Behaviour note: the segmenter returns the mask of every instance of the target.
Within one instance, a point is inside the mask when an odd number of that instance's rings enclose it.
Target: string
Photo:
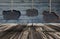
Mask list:
[[[34,7],[34,0],[32,0],[32,10]],[[33,25],[33,18],[32,20],[32,27]]]
[[[13,9],[13,0],[11,0],[11,12]]]
[[[49,2],[50,7],[49,8],[49,13],[51,13],[51,0]]]
[[[32,10],[34,6],[34,0],[32,0]]]

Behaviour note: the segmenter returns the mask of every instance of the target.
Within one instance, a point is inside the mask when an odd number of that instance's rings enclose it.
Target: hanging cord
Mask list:
[[[51,0],[49,2],[49,13],[51,13]]]
[[[13,9],[13,0],[11,0],[11,12]]]
[[[34,6],[34,0],[32,0],[32,10]]]
[[[32,0],[32,10],[34,7],[34,0]],[[32,20],[32,27],[33,25],[33,18]]]

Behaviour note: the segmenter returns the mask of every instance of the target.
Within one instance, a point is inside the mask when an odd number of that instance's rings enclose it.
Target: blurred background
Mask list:
[[[20,15],[19,20],[9,20],[6,22],[6,20],[4,20],[2,13],[4,10],[11,10],[11,0],[0,0],[0,23],[46,23],[45,22],[43,18],[42,12],[45,10],[49,10],[49,0],[34,0],[33,3],[33,8],[37,9],[38,11],[38,16],[32,17],[30,17],[26,16],[26,11],[27,9],[31,9],[32,4],[32,0],[13,0],[13,9],[16,10],[20,11],[21,13],[21,17]],[[52,0],[51,7],[52,7],[52,11],[56,12],[59,16],[60,14],[60,0]]]

